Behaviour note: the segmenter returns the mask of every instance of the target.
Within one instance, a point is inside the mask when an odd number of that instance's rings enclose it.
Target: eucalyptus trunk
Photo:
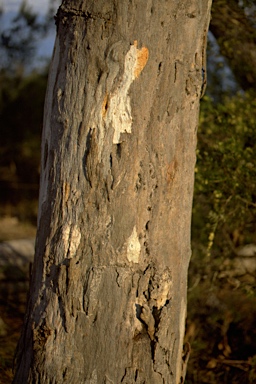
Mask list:
[[[98,0],[64,0],[56,16],[57,34],[46,96],[42,145],[41,179],[37,242],[26,318],[17,353],[15,383],[74,383],[81,384],[182,383],[184,379],[189,345],[183,353],[183,346],[186,312],[187,274],[190,257],[190,229],[199,102],[205,83],[204,72],[206,34],[208,29],[211,0],[158,1]]]

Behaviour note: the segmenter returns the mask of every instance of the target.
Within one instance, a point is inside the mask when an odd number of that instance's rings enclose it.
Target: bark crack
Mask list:
[[[155,320],[152,312],[148,305],[146,303],[142,306],[141,306],[137,304],[136,307],[137,318],[141,321],[146,328],[148,334],[152,342],[154,340],[155,336]]]
[[[136,297],[137,297],[135,306],[136,308],[136,317],[143,325],[150,339],[151,357],[154,366],[158,366],[157,362],[156,351],[163,350],[161,337],[159,340],[159,333],[161,321],[163,314],[170,302],[172,297],[172,281],[171,272],[167,267],[161,271],[157,271],[153,265],[148,265],[144,272],[140,277],[138,281],[138,287]],[[155,372],[160,373],[156,368]]]

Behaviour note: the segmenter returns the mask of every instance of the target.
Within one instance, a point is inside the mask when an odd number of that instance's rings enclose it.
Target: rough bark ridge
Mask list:
[[[76,1],[64,1],[57,14],[57,34],[46,99],[42,148],[42,166],[37,244],[27,315],[17,357],[15,383],[127,383],[183,383],[185,359],[182,350],[186,309],[187,270],[190,257],[190,225],[199,101],[203,83],[202,73],[205,39],[209,23],[210,1],[202,0],[177,1]]]

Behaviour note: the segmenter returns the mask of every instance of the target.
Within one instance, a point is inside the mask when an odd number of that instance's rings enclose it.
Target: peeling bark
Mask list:
[[[187,271],[190,257],[190,227],[199,103],[203,79],[204,38],[209,24],[210,1],[203,0],[154,2],[150,1],[64,1],[57,14],[57,35],[47,91],[42,144],[42,165],[37,243],[29,301],[24,327],[18,350],[14,383],[161,383],[183,383],[188,353],[182,354],[186,312]]]

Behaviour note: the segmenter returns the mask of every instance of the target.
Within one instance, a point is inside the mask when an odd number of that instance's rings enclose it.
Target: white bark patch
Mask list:
[[[76,225],[73,227],[71,227],[71,224],[68,225],[68,224],[63,227],[62,238],[64,246],[64,251],[68,258],[73,258],[79,246],[81,238],[81,234],[79,229]]]
[[[134,226],[133,231],[127,242],[127,257],[130,262],[137,263],[139,262],[139,258],[141,249],[141,246],[138,237],[136,229]]]
[[[148,50],[145,46],[140,49],[137,49],[137,41],[134,41],[134,45],[131,45],[130,49],[127,53],[125,57],[124,72],[121,82],[114,94],[109,96],[109,102],[108,110],[105,117],[107,125],[111,125],[114,129],[113,143],[116,144],[120,143],[120,137],[121,133],[131,133],[132,127],[132,119],[130,99],[128,92],[130,87],[132,83],[139,75],[145,66],[147,62],[148,58]]]

